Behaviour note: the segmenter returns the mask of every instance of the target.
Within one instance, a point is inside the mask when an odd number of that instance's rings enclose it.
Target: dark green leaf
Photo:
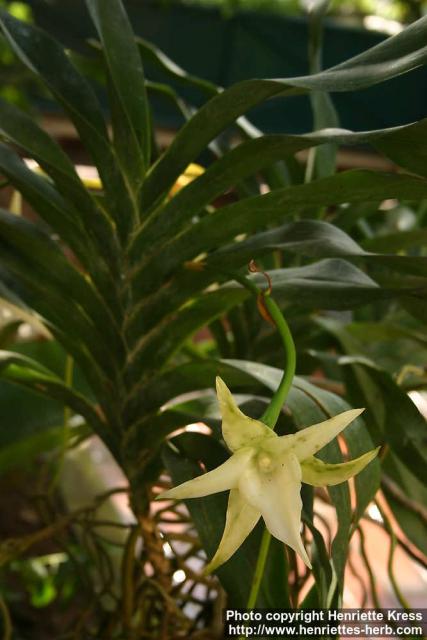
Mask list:
[[[117,355],[121,353],[123,358],[124,349],[114,318],[87,280],[71,265],[57,245],[39,226],[21,217],[0,209],[0,238],[24,260],[30,265],[28,275],[41,282],[46,288],[51,287],[59,294],[64,291],[64,286],[70,299],[66,304],[64,297],[64,307],[77,303],[88,315],[96,327],[101,327],[106,336],[107,344]],[[99,340],[103,339],[100,333]]]
[[[131,221],[130,210],[132,205],[122,177],[117,168],[113,152],[109,143],[107,129],[99,103],[92,89],[86,80],[80,75],[58,43],[49,35],[37,27],[17,20],[4,10],[0,12],[0,25],[5,36],[20,59],[32,72],[39,76],[65,109],[79,132],[81,140],[87,147],[99,171],[103,186],[107,193],[109,208],[124,238],[128,232]]]
[[[329,223],[312,220],[303,220],[279,227],[273,230],[258,234],[246,240],[220,249],[207,260],[207,264],[225,268],[234,263],[237,255],[237,260],[249,263],[253,257],[276,250],[288,251],[309,257],[344,257],[348,260],[362,262],[371,266],[379,265],[415,275],[424,276],[427,272],[427,258],[420,256],[406,256],[375,253],[366,251],[341,229]]]
[[[220,90],[213,83],[188,73],[167,56],[165,53],[152,43],[140,37],[136,37],[136,41],[139,47],[142,59],[149,64],[162,71],[169,78],[179,82],[186,86],[199,88],[201,92],[210,97],[217,94]]]
[[[0,351],[0,376],[5,380],[23,385],[39,393],[47,395],[69,406],[75,411],[83,416],[94,429],[104,437],[105,433],[105,426],[94,408],[84,396],[64,384],[62,380],[39,363],[23,355],[9,351]]]
[[[412,172],[423,176],[427,176],[427,152],[424,142],[426,134],[427,123],[424,119],[419,122],[413,124],[404,129],[398,130],[389,138],[387,136],[379,138],[379,140],[373,142],[373,146],[390,158],[399,165]]]
[[[349,355],[342,357],[338,360],[339,364],[349,369],[353,373],[350,378],[349,393],[350,397],[356,398],[368,408],[368,425],[373,436],[378,444],[382,444],[381,438],[388,444],[395,455],[421,482],[425,482],[425,470],[427,462],[427,445],[425,437],[425,421],[410,397],[402,390],[388,373],[380,369],[373,363],[366,358],[360,357],[357,350],[358,346],[346,330],[345,326],[335,321],[322,319],[321,325],[337,338],[344,352]]]
[[[15,153],[4,145],[0,143],[0,167],[3,174],[7,176],[12,184],[34,208],[42,219],[63,238],[81,260],[84,265],[89,265],[88,258],[92,249],[86,238],[81,234],[81,228],[76,222],[73,215],[69,210],[69,206],[47,179],[32,172]]]
[[[364,240],[362,244],[365,250],[370,251],[393,252],[407,249],[412,247],[427,246],[427,230],[418,228],[410,231],[400,231],[395,233],[384,235],[375,236],[374,238]]]
[[[133,379],[139,379],[142,369],[145,375],[152,375],[153,371],[158,370],[171,356],[177,350],[184,340],[191,336],[195,331],[222,314],[229,308],[245,298],[248,294],[242,289],[239,293],[230,295],[230,292],[224,291],[207,294],[189,304],[183,311],[165,317],[163,321],[150,332],[144,335],[130,356],[129,360],[130,372]]]
[[[107,2],[100,0],[85,0],[102,42],[104,54],[110,76],[114,134],[114,143],[120,163],[135,195],[136,195],[143,180],[146,168],[150,161],[150,146],[151,140],[149,108],[147,101],[143,69],[139,53],[129,21],[120,0],[111,0]]]
[[[78,428],[65,432],[63,427],[46,428],[45,426],[38,432],[33,434],[28,437],[19,439],[5,447],[0,448],[0,476],[10,470],[23,469],[28,470],[29,465],[37,463],[37,456],[44,455],[50,453],[55,449],[66,446],[73,437],[81,436],[83,432],[82,428]]]
[[[312,309],[318,308],[331,309],[349,309],[382,299],[391,299],[412,294],[414,287],[411,283],[390,288],[386,286],[381,287],[361,270],[341,259],[325,259],[306,266],[273,270],[269,272],[277,299],[284,304],[290,303]],[[142,299],[140,305],[135,308],[134,315],[130,318],[127,333],[130,344],[137,342],[140,336],[156,326],[153,336],[158,335],[162,330],[167,337],[167,327],[178,319],[177,315],[171,313],[208,285],[224,278],[220,268],[200,272],[182,271],[162,287],[152,296]],[[212,301],[216,297],[233,301],[235,306],[250,295],[235,283],[229,282],[216,294],[211,292],[208,299]],[[248,255],[236,253],[237,260],[227,267],[235,269],[248,264],[249,260],[260,255],[256,251]],[[252,278],[262,287],[264,283],[261,277],[256,276]],[[196,328],[200,325],[195,314],[192,325]],[[190,315],[190,310],[184,312],[184,318]],[[206,315],[203,321],[209,321]],[[165,318],[165,309],[168,314]],[[225,306],[230,307],[230,302]]]
[[[309,70],[312,75],[321,72],[322,68],[323,30],[323,23],[329,4],[328,0],[321,0],[311,4],[308,13],[309,45],[308,50],[309,56]],[[310,181],[315,177],[324,177],[335,174],[335,168],[337,147],[334,143],[322,145],[310,151],[308,158],[306,172],[306,181]],[[339,119],[331,98],[328,93],[320,91],[314,91],[309,94],[313,115],[313,130],[328,128],[339,127]]]
[[[293,135],[269,135],[260,137],[241,144],[211,165],[204,173],[163,206],[154,212],[134,242],[134,255],[140,255],[169,236],[182,230],[187,222],[205,206],[241,180],[268,166],[301,150],[329,143],[336,145],[348,145],[388,141],[388,150],[404,150],[413,158],[417,156],[419,165],[424,161],[422,151],[414,150],[412,126],[368,132],[354,133],[338,129],[332,129],[324,132],[320,131],[299,136]],[[423,136],[427,131],[427,119],[417,124],[423,128]]]
[[[392,38],[349,60],[323,72],[309,76],[276,80],[250,80],[241,82],[224,91],[207,102],[181,130],[163,156],[151,171],[143,192],[143,204],[148,207],[171,186],[173,182],[189,163],[193,161],[210,141],[237,118],[253,107],[269,98],[279,95],[293,95],[309,90],[314,90],[330,92],[356,90],[368,87],[420,66],[427,58],[427,48],[425,44],[425,38],[427,30],[427,19],[423,18]]]
[[[183,262],[197,256],[200,252],[215,248],[241,233],[249,233],[273,223],[281,221],[308,206],[320,207],[341,202],[364,202],[393,197],[418,199],[427,197],[427,181],[409,176],[386,174],[355,170],[343,173],[307,184],[276,190],[265,195],[249,198],[224,207],[205,217],[199,222],[190,226],[180,234],[157,248],[153,256],[145,254],[134,280],[139,288],[156,289],[166,275]]]
[[[87,351],[93,355],[95,359],[113,377],[117,365],[107,344],[100,333],[101,327],[96,328],[80,307],[73,301],[65,296],[63,291],[52,285],[34,272],[34,264],[22,256],[18,256],[6,243],[0,241],[2,260],[2,265],[8,275],[7,286],[37,312],[50,323],[51,327],[68,334],[68,338],[77,344],[81,342]]]
[[[17,145],[28,155],[35,160],[53,180],[58,190],[66,200],[67,216],[76,223],[76,227],[89,233],[92,241],[91,252],[96,246],[105,257],[108,266],[114,263],[116,248],[114,247],[112,226],[102,210],[98,208],[81,182],[72,163],[67,156],[52,138],[40,128],[32,118],[12,105],[0,101],[0,131],[7,139]],[[90,253],[85,256],[85,261],[89,262]],[[64,241],[69,240],[65,234]],[[93,262],[90,263],[93,268]]]
[[[386,475],[382,484],[382,489],[396,519],[404,533],[408,536],[409,540],[419,548],[423,554],[427,554],[427,525],[425,505],[427,504],[427,487],[417,479],[405,465],[401,463],[395,454],[388,452],[383,463],[383,468]]]

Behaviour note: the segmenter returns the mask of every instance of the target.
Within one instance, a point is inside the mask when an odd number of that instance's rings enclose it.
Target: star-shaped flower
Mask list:
[[[318,424],[313,425],[291,435],[279,436],[262,422],[245,416],[238,407],[225,383],[217,377],[217,394],[222,417],[222,431],[224,439],[232,454],[228,460],[217,468],[160,494],[158,498],[183,499],[201,497],[223,491],[230,490],[224,533],[217,551],[206,569],[212,571],[231,557],[254,528],[261,516],[271,534],[292,548],[311,569],[311,564],[301,538],[301,520],[302,502],[300,494],[301,481],[316,486],[334,485],[347,480],[361,471],[375,458],[379,449],[372,450],[351,461],[339,464],[327,464],[313,456],[335,437],[358,416],[362,413],[363,409],[349,410]]]

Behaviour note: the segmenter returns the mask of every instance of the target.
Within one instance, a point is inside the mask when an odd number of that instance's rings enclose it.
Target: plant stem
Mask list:
[[[69,424],[72,412],[69,406],[65,404],[63,412],[63,416],[62,435],[59,454],[54,472],[48,489],[48,493],[52,493],[56,486],[63,469],[66,454],[68,446],[70,424]],[[74,363],[74,358],[67,353],[65,363],[64,382],[67,387],[71,388],[73,383]]]
[[[259,298],[262,297],[262,303],[268,312],[276,327],[281,337],[286,356],[284,372],[279,385],[275,392],[273,397],[270,402],[268,407],[261,418],[262,421],[273,430],[289,392],[295,372],[296,366],[296,350],[292,335],[288,325],[280,309],[275,301],[271,298],[269,293],[264,292],[260,289],[250,280],[246,277],[239,274],[232,274],[232,277]]]
[[[275,426],[292,384],[295,373],[296,363],[296,352],[294,342],[288,325],[278,306],[272,298],[265,296],[264,301],[266,307],[275,323],[282,340],[286,356],[284,372],[280,383],[274,395],[261,419],[266,425],[273,429]]]
[[[250,609],[256,606],[258,596],[264,571],[267,558],[271,539],[271,535],[268,530],[264,528],[257,561],[247,605],[247,609]]]
[[[258,297],[262,296],[262,303],[277,328],[282,340],[286,358],[284,371],[278,387],[261,419],[269,428],[274,429],[277,421],[290,389],[295,374],[296,364],[296,351],[292,335],[288,325],[281,311],[275,301],[270,297],[269,292],[265,293],[259,290],[257,286],[247,278],[238,276],[236,279]],[[256,606],[257,601],[267,559],[271,539],[271,535],[265,527],[264,529],[247,605],[247,610]]]
[[[11,618],[10,615],[9,610],[5,601],[1,595],[0,598],[0,610],[3,620],[3,631],[2,640],[12,640],[12,635],[13,631]]]

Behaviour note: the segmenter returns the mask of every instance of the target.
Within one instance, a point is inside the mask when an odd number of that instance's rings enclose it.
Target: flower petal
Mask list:
[[[250,505],[259,510],[271,534],[292,548],[302,559],[307,566],[311,569],[311,564],[303,544],[300,533],[302,502],[300,494],[301,486],[301,471],[299,463],[295,455],[291,453],[280,458],[280,463],[270,472],[266,473],[259,470],[254,460],[248,465],[239,482],[239,490]]]
[[[302,476],[302,482],[316,486],[335,485],[345,481],[354,476],[364,469],[377,455],[380,448],[379,447],[364,454],[357,458],[347,462],[338,464],[331,464],[325,463],[314,457],[310,457],[301,462]]]
[[[215,555],[205,569],[205,574],[212,572],[219,566],[224,563],[231,557],[244,541],[251,532],[261,516],[260,510],[256,509],[246,502],[238,489],[232,489],[229,496],[225,527],[221,541]]]
[[[271,429],[261,422],[248,417],[243,414],[238,407],[229,389],[221,378],[217,376],[216,381],[217,396],[222,417],[222,434],[227,445],[231,451],[235,451],[243,447],[253,444],[255,440],[264,437],[277,438],[277,434]]]
[[[158,495],[155,499],[183,499],[201,497],[231,489],[237,486],[240,477],[250,460],[253,454],[251,450],[246,449],[233,455],[225,462],[217,468],[211,471],[179,485]]]
[[[278,441],[267,443],[267,446],[270,451],[276,454],[281,452],[286,453],[293,452],[297,457],[299,461],[303,461],[316,453],[333,439],[364,411],[364,409],[352,409],[339,414],[327,420],[303,429],[295,434],[278,437]]]

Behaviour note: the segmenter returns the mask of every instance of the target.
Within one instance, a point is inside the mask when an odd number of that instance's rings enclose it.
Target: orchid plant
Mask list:
[[[207,573],[215,570],[232,556],[252,531],[262,516],[268,531],[262,542],[248,606],[256,606],[256,601],[270,539],[270,534],[293,549],[310,570],[312,566],[301,537],[301,522],[302,502],[300,494],[302,482],[318,487],[342,483],[362,471],[378,454],[379,448],[373,449],[350,461],[337,464],[324,463],[314,456],[362,413],[363,409],[348,410],[320,423],[305,428],[294,434],[279,436],[275,433],[274,428],[289,391],[294,376],[296,363],[295,347],[289,327],[279,308],[271,296],[271,281],[265,273],[270,285],[266,293],[260,290],[252,283],[238,275],[239,281],[257,295],[258,307],[264,317],[275,323],[281,336],[286,356],[286,367],[276,392],[260,420],[248,417],[240,410],[226,384],[220,377],[216,378],[217,397],[222,418],[222,436],[231,454],[230,458],[217,468],[158,495],[157,500],[170,499],[178,500],[203,497],[224,491],[230,491],[224,531],[218,549],[205,569]],[[253,261],[250,269],[257,270]]]
[[[389,207],[400,201],[414,207],[427,199],[425,151],[426,120],[388,129],[357,132],[338,128],[328,94],[365,90],[426,64],[427,17],[371,49],[330,69],[295,78],[247,80],[223,89],[185,72],[154,46],[135,36],[121,0],[84,0],[93,26],[91,68],[109,91],[100,91],[82,72],[78,57],[46,31],[0,10],[0,29],[11,50],[67,115],[100,179],[86,185],[67,153],[33,116],[0,100],[0,169],[6,186],[18,192],[30,217],[0,208],[0,297],[20,314],[0,332],[1,419],[0,471],[51,455],[56,465],[46,493],[41,532],[0,546],[0,560],[8,565],[42,539],[57,537],[70,563],[80,562],[74,551],[76,529],[87,542],[81,573],[93,565],[95,573],[81,583],[85,612],[65,633],[102,637],[190,637],[200,633],[193,607],[202,607],[200,621],[210,626],[212,593],[223,590],[232,607],[336,606],[341,604],[351,537],[364,535],[360,523],[380,487],[413,546],[396,536],[385,514],[383,522],[391,539],[419,558],[426,550],[425,522],[419,504],[424,500],[427,454],[423,437],[424,423],[388,359],[367,348],[368,342],[397,336],[414,344],[420,359],[426,313],[425,207],[408,216],[416,226],[403,235],[396,233]],[[111,548],[100,537],[95,515],[99,502],[78,513],[64,513],[55,497],[60,467],[70,445],[96,434],[127,478],[125,485],[114,489],[128,493],[134,521],[122,527],[121,570],[114,579],[107,570]],[[311,97],[317,130],[310,133],[265,135],[246,119],[246,113],[272,98]],[[334,173],[336,148],[367,144],[401,168],[398,172],[358,169]],[[165,150],[157,140],[152,98],[169,100],[186,121]],[[313,486],[327,485],[338,523],[329,540],[315,527]],[[264,293],[260,308],[279,330],[261,322],[250,294],[258,295],[260,274],[240,275],[252,257],[270,274],[276,302]],[[162,495],[174,498],[206,494],[203,500],[189,500],[186,510],[170,501],[164,509],[152,499],[171,481],[177,487]],[[217,576],[197,576],[189,569],[188,554],[198,563],[202,545]],[[218,375],[218,398],[223,420],[222,438],[210,392]],[[34,329],[33,339],[13,340],[23,317]],[[313,540],[309,558],[300,531],[301,517]],[[252,404],[242,414],[226,384]],[[335,438],[344,428],[349,461],[345,461]],[[309,171],[304,173],[296,154],[309,151]],[[187,425],[204,422],[210,434],[187,431]],[[196,91],[191,103],[179,93],[183,85]],[[405,322],[385,323],[398,308]],[[231,490],[224,530],[225,505],[221,491]],[[356,474],[352,495],[344,480]],[[179,568],[187,577],[180,583],[173,577]],[[205,589],[203,605],[192,588]],[[280,357],[280,337],[286,352],[285,367]],[[179,553],[183,536],[192,549]],[[301,574],[295,551],[306,564]],[[381,466],[375,453],[384,444]],[[367,407],[363,417],[352,407]],[[297,376],[294,337],[299,355]],[[414,505],[401,496],[413,495]]]

